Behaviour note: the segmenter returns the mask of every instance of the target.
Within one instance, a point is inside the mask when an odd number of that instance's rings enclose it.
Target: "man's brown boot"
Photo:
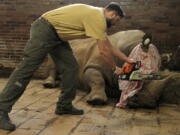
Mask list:
[[[55,114],[60,115],[68,114],[75,115],[80,115],[84,114],[84,111],[76,108],[72,106],[71,108],[58,108],[57,106],[55,113]]]

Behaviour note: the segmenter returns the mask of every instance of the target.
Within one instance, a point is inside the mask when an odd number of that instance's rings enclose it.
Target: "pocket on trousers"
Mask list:
[[[32,57],[38,55],[43,55],[47,54],[47,49],[43,46],[46,46],[41,42],[36,42],[29,40],[27,43],[27,44],[24,49],[24,55],[27,56],[31,56]]]

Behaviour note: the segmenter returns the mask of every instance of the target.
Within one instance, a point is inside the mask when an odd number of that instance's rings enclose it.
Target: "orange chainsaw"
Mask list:
[[[137,62],[130,64],[125,64],[122,68],[122,74],[119,75],[119,79],[122,80],[136,81],[141,80],[158,80],[162,79],[160,75],[158,74],[152,73],[154,74],[145,74],[143,73],[139,70],[141,66],[141,61],[137,61]]]

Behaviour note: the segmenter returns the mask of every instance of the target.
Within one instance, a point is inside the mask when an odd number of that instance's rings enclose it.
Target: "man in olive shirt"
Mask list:
[[[83,110],[76,109],[72,104],[73,99],[75,98],[76,92],[76,87],[78,71],[78,64],[69,45],[67,41],[73,39],[83,38],[90,37],[97,39],[98,44],[100,53],[102,57],[107,63],[116,73],[120,71],[116,66],[112,58],[113,55],[126,62],[130,63],[134,62],[129,59],[121,52],[117,49],[113,47],[107,38],[106,33],[106,29],[112,25],[116,24],[120,19],[124,17],[123,12],[120,7],[117,3],[111,3],[104,8],[95,7],[83,4],[75,4],[63,7],[47,12],[44,14],[32,24],[30,32],[30,38],[28,41],[24,51],[24,58],[20,64],[11,75],[4,89],[0,95],[0,128],[7,130],[15,130],[15,125],[11,121],[8,114],[12,109],[12,107],[19,98],[23,93],[31,78],[34,72],[35,72],[46,57],[48,53],[49,53],[55,62],[58,69],[62,70],[63,77],[62,83],[63,85],[61,94],[58,101],[55,113],[58,115],[66,114],[79,115],[83,114]]]

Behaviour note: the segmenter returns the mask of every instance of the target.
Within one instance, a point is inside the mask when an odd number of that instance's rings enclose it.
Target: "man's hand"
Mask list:
[[[123,73],[123,69],[119,67],[116,66],[114,73],[115,74],[117,74],[118,75]]]
[[[127,63],[131,64],[136,63],[136,61],[130,58],[128,58]]]

